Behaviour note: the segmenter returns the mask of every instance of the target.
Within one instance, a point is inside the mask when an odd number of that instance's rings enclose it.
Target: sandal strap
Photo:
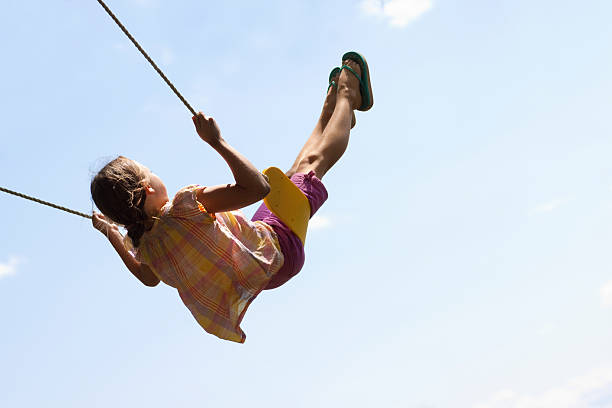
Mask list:
[[[337,88],[337,82],[332,79],[333,78],[337,75],[339,75],[341,71],[341,68],[337,67],[334,67],[331,71],[329,75],[329,85],[327,89],[327,92],[329,92],[330,87],[335,86],[333,87]]]
[[[353,73],[357,78],[359,80],[360,86],[360,90],[362,90],[366,88],[360,75],[348,65],[343,65],[341,69],[346,69]]]

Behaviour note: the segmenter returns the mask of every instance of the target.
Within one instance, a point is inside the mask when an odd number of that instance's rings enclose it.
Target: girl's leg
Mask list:
[[[332,114],[319,136],[316,132],[323,121],[320,120],[311,136],[298,156],[294,165],[290,171],[289,178],[294,173],[308,173],[313,170],[318,178],[322,178],[344,153],[348,144],[352,120],[353,110],[361,105],[361,96],[359,88],[359,82],[355,75],[347,70],[343,70],[338,80],[338,88],[336,94],[335,106]],[[348,60],[342,63],[349,66],[357,73],[361,74],[360,65]]]
[[[322,110],[321,114],[311,134],[299,153],[290,170],[285,173],[289,178],[296,173],[300,163],[304,158],[306,154],[316,146],[320,144],[324,129],[325,129],[334,111],[336,103],[336,88],[333,86],[329,86]],[[333,80],[338,84],[338,75]]]

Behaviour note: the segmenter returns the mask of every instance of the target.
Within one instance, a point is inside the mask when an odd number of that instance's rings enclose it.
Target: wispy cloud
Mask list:
[[[390,25],[396,27],[404,27],[417,19],[432,8],[433,4],[433,0],[362,0],[361,4],[361,8],[366,14],[376,16],[387,19]]]
[[[0,278],[10,276],[15,274],[17,270],[17,266],[21,263],[20,259],[16,257],[10,257],[8,261],[5,263],[0,263]]]
[[[522,394],[509,389],[502,390],[494,394],[485,402],[473,406],[473,408],[571,408],[612,407],[612,366],[596,369],[585,375],[571,379],[564,384],[533,394]]]
[[[529,211],[529,215],[533,215],[541,213],[546,213],[551,212],[555,210],[565,203],[566,200],[559,199],[555,199],[555,200],[550,201],[539,205]]]
[[[607,307],[612,307],[612,281],[611,281],[607,283],[600,289],[600,294],[601,302],[602,306]]]
[[[332,224],[331,218],[319,215],[315,215],[310,219],[309,224],[309,229],[320,229],[329,228]]]

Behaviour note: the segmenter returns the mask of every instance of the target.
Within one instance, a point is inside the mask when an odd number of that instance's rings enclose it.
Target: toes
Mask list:
[[[341,72],[340,76],[344,76],[345,80],[349,80],[349,83],[358,84],[359,80],[357,78],[353,73],[346,69],[345,69]],[[350,60],[345,60],[344,62],[343,60],[343,65],[347,65],[348,66],[359,76],[361,76],[361,68],[359,64],[354,61]]]
[[[345,60],[344,62],[343,60],[343,65],[346,65],[350,67],[357,73],[360,75],[361,75],[361,66],[356,62],[352,60]]]

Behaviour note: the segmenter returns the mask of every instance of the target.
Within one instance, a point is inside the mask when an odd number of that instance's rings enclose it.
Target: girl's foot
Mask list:
[[[325,99],[322,114],[323,118],[327,121],[332,115],[336,105],[337,89],[338,80],[340,72],[339,70],[332,72],[329,79],[329,85],[327,90],[327,94]]]
[[[355,109],[362,111],[367,111],[371,109],[374,103],[369,68],[366,59],[360,54],[353,51],[349,51],[343,55],[342,59],[343,61],[348,60],[352,61],[359,65],[360,69],[358,71],[354,70],[352,66],[343,64],[342,69],[351,72],[357,79],[360,85],[359,89],[362,102],[360,106]]]
[[[362,98],[360,90],[360,83],[356,75],[347,69],[343,69],[338,78],[338,88],[337,92],[340,96],[348,98],[351,104],[351,108],[354,110],[358,108],[362,105]],[[349,66],[356,74],[361,75],[361,68],[359,64],[351,60],[344,60],[343,65]]]
[[[327,96],[324,104],[323,113],[327,122],[330,118],[335,108],[337,92],[338,83],[341,71],[340,68],[334,68],[331,73],[329,79],[329,83]],[[354,112],[352,112],[352,116],[351,129],[355,127],[356,123],[356,118]]]

